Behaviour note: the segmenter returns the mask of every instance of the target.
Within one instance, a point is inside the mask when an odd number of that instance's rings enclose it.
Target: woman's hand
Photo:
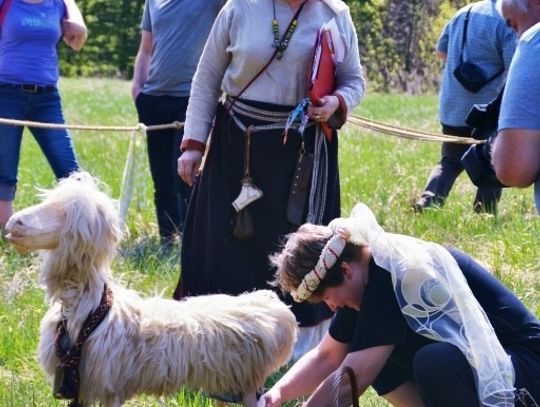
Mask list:
[[[186,182],[189,186],[193,186],[193,181],[199,170],[201,164],[202,158],[202,152],[194,149],[184,151],[178,160],[178,169],[177,167],[178,174],[184,182]]]
[[[332,115],[336,112],[340,105],[339,98],[333,95],[329,95],[321,98],[321,105],[317,106],[311,104],[308,108],[308,115],[315,120],[321,122],[327,122]]]
[[[87,36],[87,30],[85,26],[73,20],[68,19],[64,19],[61,24],[63,38],[67,45],[76,51],[79,51],[85,43]]]

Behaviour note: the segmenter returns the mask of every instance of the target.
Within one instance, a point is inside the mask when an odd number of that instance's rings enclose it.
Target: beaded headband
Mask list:
[[[292,291],[291,294],[293,298],[296,302],[302,302],[309,298],[318,287],[320,283],[325,277],[329,269],[334,266],[337,260],[342,253],[345,246],[350,236],[350,233],[344,229],[339,228],[325,245],[315,266],[310,272],[306,274],[296,291]]]

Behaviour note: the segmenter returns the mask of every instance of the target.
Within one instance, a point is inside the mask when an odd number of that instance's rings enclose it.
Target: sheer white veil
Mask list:
[[[396,297],[409,326],[420,335],[441,342],[451,343],[460,349],[471,366],[475,377],[481,406],[506,407],[514,406],[514,370],[510,358],[503,349],[484,311],[472,293],[457,263],[448,251],[440,245],[407,236],[385,232],[378,223],[370,209],[365,204],[356,204],[349,218],[339,218],[332,221],[329,226],[335,231],[344,229],[350,233],[349,242],[359,245],[369,244],[375,263],[390,272]]]

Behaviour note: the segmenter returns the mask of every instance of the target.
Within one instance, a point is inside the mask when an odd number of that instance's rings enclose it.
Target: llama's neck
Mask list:
[[[90,313],[99,306],[103,294],[104,284],[109,282],[110,278],[110,272],[109,268],[103,265],[90,265],[83,270],[76,267],[64,267],[53,258],[46,258],[43,264],[41,276],[42,282],[46,288],[47,292],[47,297],[50,301],[61,304],[62,310],[62,314],[68,321],[68,326],[72,324],[78,325],[83,322]]]

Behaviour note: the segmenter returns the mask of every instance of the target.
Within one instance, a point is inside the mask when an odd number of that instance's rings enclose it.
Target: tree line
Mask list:
[[[417,93],[436,88],[440,77],[441,63],[434,55],[434,47],[444,25],[457,9],[465,4],[465,0],[349,0],[348,3],[358,35],[360,53],[366,76],[372,89],[383,91],[401,91]],[[132,78],[134,58],[137,52],[140,39],[140,24],[144,7],[144,0],[77,0],[88,27],[89,37],[85,47],[78,53],[71,52],[63,45],[60,49],[62,74],[66,76],[99,76]]]

